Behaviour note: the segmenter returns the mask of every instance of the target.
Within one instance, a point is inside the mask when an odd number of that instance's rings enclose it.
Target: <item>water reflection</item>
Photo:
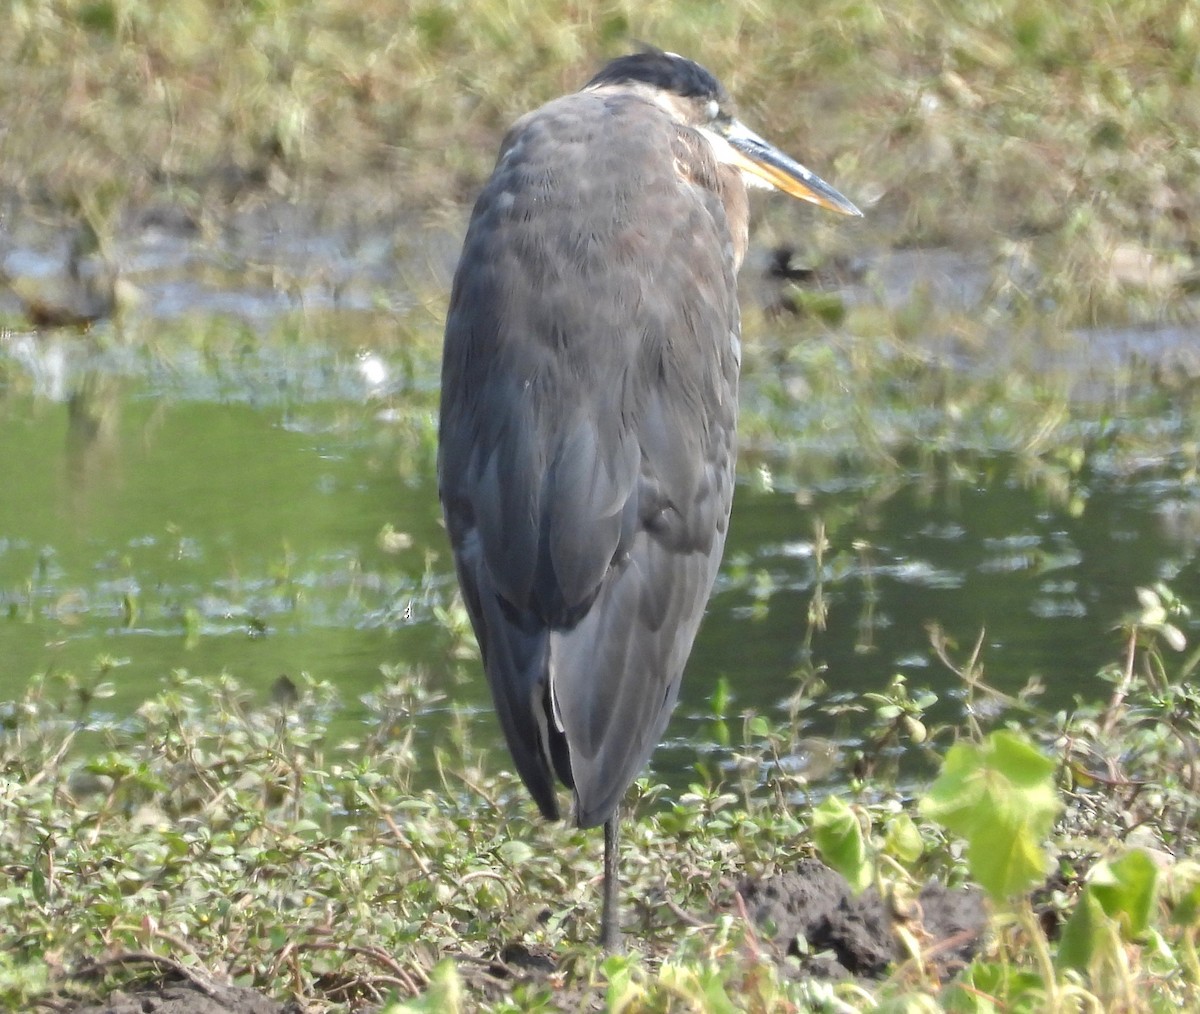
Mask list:
[[[117,482],[123,464],[119,440],[119,420],[124,383],[124,378],[90,369],[75,379],[67,399],[67,430],[65,455],[67,494],[77,516],[87,512],[93,495],[100,487]]]
[[[1087,504],[1081,513],[1024,484],[1013,460],[999,457],[982,461],[973,477],[946,472],[932,489],[924,473],[878,497],[818,489],[804,507],[786,493],[744,494],[737,505],[726,584],[716,600],[698,650],[705,670],[728,674],[741,704],[759,709],[776,708],[787,689],[786,674],[805,664],[821,664],[832,687],[859,691],[884,687],[894,672],[945,694],[955,683],[930,646],[929,629],[936,625],[966,653],[983,631],[982,660],[988,681],[1012,693],[1034,675],[1044,679],[1046,707],[1067,707],[1076,694],[1093,699],[1105,693],[1095,674],[1119,655],[1118,623],[1135,609],[1134,587],[1166,580],[1183,599],[1195,601],[1200,589],[1195,540],[1175,520],[1200,506],[1195,489],[1158,472],[1135,478],[1092,475],[1079,486]],[[814,518],[839,517],[818,568],[811,535]],[[819,592],[826,608],[825,629],[809,631],[809,605]],[[774,539],[755,538],[761,532],[777,533]],[[764,589],[769,589],[769,607],[763,608]]]
[[[67,368],[60,397],[12,384],[0,391],[0,474],[8,477],[0,507],[0,699],[12,699],[32,673],[56,668],[88,673],[100,654],[117,660],[115,712],[130,711],[175,668],[205,675],[228,671],[267,700],[273,684],[304,672],[337,685],[348,708],[334,734],[356,735],[356,701],[380,688],[382,665],[420,665],[443,695],[482,712],[488,701],[476,662],[462,661],[458,636],[440,621],[456,594],[433,486],[432,445],[400,434],[405,419],[433,402],[428,386],[399,356],[364,358],[299,347],[247,354],[241,361],[160,369]],[[1040,675],[1049,708],[1105,693],[1094,674],[1119,654],[1114,626],[1135,606],[1134,587],[1166,580],[1185,601],[1200,602],[1196,546],[1200,497],[1184,466],[1158,460],[1132,472],[1105,468],[1103,458],[1049,482],[1012,455],[932,455],[913,449],[911,464],[880,475],[875,468],[815,450],[811,463],[791,457],[790,479],[763,489],[749,462],[737,499],[726,562],[685,681],[680,708],[655,763],[659,777],[686,782],[717,679],[724,676],[733,690],[732,708],[776,712],[795,687],[795,673],[819,668],[835,690],[881,689],[897,673],[948,698],[957,684],[929,644],[935,626],[965,655],[983,630],[982,662],[988,682],[1011,692]],[[418,744],[436,738],[446,716],[437,710],[418,719]],[[495,723],[480,713],[475,735],[495,743]],[[816,734],[846,733],[832,722]]]

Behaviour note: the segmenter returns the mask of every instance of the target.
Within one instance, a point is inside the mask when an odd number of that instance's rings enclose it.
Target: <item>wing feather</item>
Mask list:
[[[606,820],[662,735],[720,559],[732,495],[736,407],[738,310],[729,232],[718,195],[675,174],[678,130],[659,108],[637,99],[583,94],[558,100],[520,121],[507,137],[495,172],[477,203],[454,284],[446,330],[439,457],[440,492],[462,587],[505,736],[522,777],[547,816],[557,812],[551,771],[576,791],[576,818],[584,827]]]

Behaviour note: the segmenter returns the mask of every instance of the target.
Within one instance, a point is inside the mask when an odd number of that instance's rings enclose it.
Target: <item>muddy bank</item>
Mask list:
[[[467,207],[420,213],[404,207],[386,186],[368,183],[299,204],[259,192],[197,211],[161,200],[125,210],[102,239],[76,218],[35,215],[10,201],[0,216],[0,313],[40,329],[61,324],[105,327],[113,314],[142,321],[170,320],[191,315],[221,315],[261,328],[295,311],[389,311],[401,316],[421,306],[439,312],[457,258]],[[1044,281],[1025,260],[998,257],[985,242],[975,250],[940,247],[890,249],[878,245],[881,235],[858,235],[853,256],[824,259],[805,242],[804,222],[760,206],[764,225],[753,238],[741,279],[743,308],[760,310],[778,329],[792,327],[778,318],[882,312],[922,322],[903,344],[935,365],[989,377],[1027,369],[1063,371],[1094,378],[1077,391],[1087,397],[1107,390],[1106,379],[1131,366],[1148,366],[1170,376],[1200,377],[1200,358],[1190,328],[1173,319],[1028,334],[1010,320],[1014,290],[1038,289]]]
[[[906,904],[885,900],[874,886],[856,897],[843,877],[816,859],[804,859],[791,871],[764,878],[746,880],[737,888],[748,914],[781,958],[789,956],[800,958],[799,975],[836,979],[851,976],[882,977],[892,964],[912,956],[897,931],[902,928],[922,945],[921,953],[940,966],[969,961],[978,950],[988,919],[982,893],[976,888],[955,891],[931,880]]]
[[[109,996],[103,1003],[73,1008],[73,1014],[287,1014],[303,1010],[295,1006],[281,1004],[252,989],[235,986],[222,986],[206,991],[193,983],[181,983],[147,988],[130,992],[118,991]]]

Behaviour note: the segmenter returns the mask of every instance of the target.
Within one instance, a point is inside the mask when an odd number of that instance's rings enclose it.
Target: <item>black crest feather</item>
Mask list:
[[[641,52],[620,57],[611,61],[592,78],[587,87],[635,82],[641,82],[686,98],[714,99],[723,104],[728,101],[728,95],[715,77],[701,65],[686,58],[656,49],[647,49]]]

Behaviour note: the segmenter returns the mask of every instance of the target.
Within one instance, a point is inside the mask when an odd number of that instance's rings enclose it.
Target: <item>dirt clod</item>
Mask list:
[[[834,978],[850,975],[880,977],[893,962],[906,956],[895,931],[896,917],[874,887],[855,897],[844,877],[814,858],[800,861],[795,870],[762,879],[746,879],[737,889],[754,924],[767,931],[781,952],[801,957],[805,973]],[[977,890],[951,891],[933,880],[922,888],[909,929],[928,942],[933,960],[943,964],[950,958],[965,960],[974,952],[987,919],[982,897]]]
[[[231,985],[222,985],[206,992],[193,983],[174,983],[130,992],[118,991],[113,993],[101,1004],[76,1008],[71,1014],[286,1014],[288,1008],[252,989]]]

